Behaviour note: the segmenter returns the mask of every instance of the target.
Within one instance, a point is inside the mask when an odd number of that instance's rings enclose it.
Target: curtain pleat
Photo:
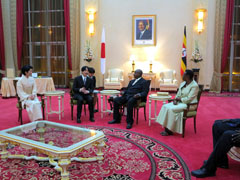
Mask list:
[[[18,65],[18,69],[21,69],[21,60],[22,56],[23,40],[23,10],[24,12],[23,7],[23,0],[17,0],[16,13],[17,11],[16,16],[16,21],[17,37],[17,55]]]
[[[80,11],[81,13],[80,5],[80,1],[76,0],[70,0],[70,31],[71,45],[72,69],[71,73],[73,78],[79,75],[80,71],[80,57],[81,59],[80,52],[80,48],[81,50],[80,43]]]
[[[225,22],[226,14],[226,8],[227,0],[217,0],[216,3],[215,23],[215,28],[214,47],[214,69],[213,76],[211,81],[210,90],[213,91],[220,92],[221,90],[221,76],[222,78],[221,70],[221,66],[222,52],[224,37]]]
[[[64,11],[65,27],[66,38],[67,50],[68,58],[69,70],[72,70],[71,52],[71,46],[70,31],[70,15],[69,0],[64,0]]]
[[[227,63],[227,58],[229,54],[230,46],[230,42],[232,26],[233,15],[234,5],[234,0],[228,0],[227,3],[226,11],[225,28],[224,36],[223,49],[222,58],[221,69],[221,73],[223,73]]]
[[[4,71],[5,69],[5,54],[4,41],[4,37],[3,24],[2,9],[1,0],[0,3],[0,54],[1,70]]]

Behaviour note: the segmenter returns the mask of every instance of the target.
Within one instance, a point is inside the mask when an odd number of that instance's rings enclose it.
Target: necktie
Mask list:
[[[84,86],[86,83],[86,77],[84,77],[83,82],[84,80]]]

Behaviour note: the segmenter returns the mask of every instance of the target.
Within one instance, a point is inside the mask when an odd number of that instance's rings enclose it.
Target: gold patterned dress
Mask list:
[[[187,108],[187,105],[185,105],[189,103],[193,103],[197,102],[197,95],[199,90],[197,82],[193,80],[189,85],[185,86],[186,82],[185,81],[181,83],[179,89],[177,93],[176,98],[181,98],[181,102],[180,102],[176,105],[173,104],[173,102],[163,105],[158,116],[156,121],[164,127],[165,127],[174,132],[176,132],[182,134],[182,126],[183,114],[183,110]]]
[[[17,84],[17,92],[19,97],[22,102],[22,106],[26,105],[26,109],[31,122],[39,119],[42,119],[41,104],[37,97],[36,83],[33,77],[27,77],[23,75],[22,76],[18,81]],[[35,97],[32,101],[29,97],[32,95],[35,95]]]

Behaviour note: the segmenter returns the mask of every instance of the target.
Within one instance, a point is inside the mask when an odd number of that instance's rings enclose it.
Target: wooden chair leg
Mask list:
[[[196,135],[196,115],[194,118],[194,131]]]
[[[186,119],[183,119],[183,127],[182,138],[184,138],[185,132],[185,127]]]
[[[20,122],[20,110],[18,108],[18,113],[19,111],[18,116],[18,122]]]
[[[139,109],[137,107],[137,117],[136,124],[138,124],[138,119]]]
[[[45,107],[43,105],[42,108],[43,119],[45,119]]]
[[[98,95],[97,97],[97,109],[99,113],[99,106]]]
[[[20,117],[20,121],[21,125],[23,124],[22,117],[22,110],[19,110],[20,115],[19,113]]]
[[[86,117],[86,104],[84,104],[84,111]]]
[[[71,117],[73,121],[73,105],[71,105]]]
[[[144,105],[144,111],[145,123],[146,121],[146,107]]]

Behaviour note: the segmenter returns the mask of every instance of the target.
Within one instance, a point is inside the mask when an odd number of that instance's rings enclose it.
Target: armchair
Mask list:
[[[197,111],[200,100],[201,95],[203,90],[203,85],[199,85],[199,89],[197,97],[197,103],[191,103],[187,104],[187,110],[186,108],[183,112],[183,117],[182,126],[183,130],[182,136],[184,139],[185,132],[185,128],[186,120],[189,118],[194,118],[194,131],[196,134],[196,119]],[[169,102],[173,101],[172,99],[170,100],[167,101]]]
[[[122,88],[123,78],[123,70],[115,68],[116,69],[109,69],[108,72],[108,76],[104,81],[104,89],[120,89]]]
[[[159,79],[160,87],[160,91],[177,91],[178,85],[178,83],[176,79],[176,71],[174,70],[165,70],[160,72],[160,81]]]
[[[22,115],[22,110],[25,109],[26,109],[26,105],[23,106],[25,107],[22,107],[22,103],[19,96],[18,97],[17,90],[17,81],[19,80],[13,80],[13,82],[16,92],[17,102],[16,106],[18,109],[18,121],[20,121],[21,125],[23,124]],[[45,113],[44,108],[45,110],[45,103],[43,95],[44,96],[43,94],[37,94],[40,96],[41,100],[40,102],[41,102],[42,111],[43,117],[44,120],[45,118]]]

